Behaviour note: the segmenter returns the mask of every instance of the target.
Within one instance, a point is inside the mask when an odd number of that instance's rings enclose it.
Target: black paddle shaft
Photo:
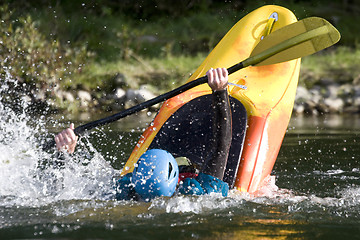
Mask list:
[[[79,126],[74,129],[75,134],[79,136],[86,131],[96,127],[104,125],[118,120],[127,116],[135,113],[154,105],[167,100],[188,90],[201,84],[207,83],[208,79],[206,75],[202,77],[190,82],[183,85],[177,88],[159,96],[144,102],[125,110],[105,118],[101,119]],[[235,72],[243,67],[242,63],[239,63],[227,69],[229,74],[231,74]]]
[[[144,102],[125,110],[107,117],[94,121],[79,126],[74,129],[74,133],[78,136],[82,135],[85,132],[93,128],[101,126],[118,120],[127,116],[135,113],[159,103],[167,100],[188,90],[192,88],[202,84],[207,83],[208,79],[206,75],[193,81],[187,83],[177,88],[159,96]],[[227,69],[229,75],[243,68],[242,62],[240,62]],[[47,150],[55,146],[55,141],[53,140],[44,145],[42,149]]]

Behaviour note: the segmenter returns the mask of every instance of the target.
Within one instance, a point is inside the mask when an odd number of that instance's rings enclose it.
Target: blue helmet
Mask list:
[[[145,200],[154,198],[158,196],[172,196],[175,191],[178,182],[179,170],[177,163],[173,156],[168,152],[164,150],[156,149],[152,149],[145,152],[138,160],[137,165],[134,169],[132,176],[132,181],[135,186],[135,191],[139,194],[141,198]]]

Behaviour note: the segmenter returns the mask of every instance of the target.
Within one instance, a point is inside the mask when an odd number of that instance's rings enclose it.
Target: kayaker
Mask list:
[[[204,164],[199,174],[184,179],[178,184],[179,171],[175,160],[172,155],[164,150],[158,149],[151,149],[144,153],[140,158],[133,172],[126,175],[117,181],[117,199],[139,199],[148,200],[157,196],[171,196],[175,191],[177,185],[179,193],[186,194],[207,194],[213,192],[221,193],[223,196],[227,196],[229,188],[227,183],[223,182],[223,179],[232,138],[231,121],[231,111],[227,89],[228,81],[228,71],[224,68],[218,68],[216,69],[210,69],[206,74],[208,77],[208,84],[212,90],[212,100],[213,122],[213,137],[209,148],[214,150],[212,155]],[[74,126],[72,123],[71,126],[55,136],[56,145],[58,150],[64,150],[70,153],[74,153],[78,138],[74,132]]]

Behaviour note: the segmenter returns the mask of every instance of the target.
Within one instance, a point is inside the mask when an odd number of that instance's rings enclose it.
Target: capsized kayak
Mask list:
[[[293,107],[300,69],[300,58],[287,62],[271,65],[256,67],[247,67],[229,76],[229,82],[235,85],[229,85],[228,89],[232,110],[233,139],[224,180],[234,187],[241,191],[253,193],[266,183],[274,165],[290,119]],[[201,164],[211,151],[209,143],[211,136],[211,111],[209,107],[211,103],[211,90],[207,84],[202,84],[164,102],[154,120],[141,136],[122,171],[122,175],[131,172],[140,156],[149,148],[163,148],[176,156],[184,156],[197,163]],[[268,5],[251,12],[234,25],[218,44],[194,73],[187,82],[192,81],[205,75],[210,68],[229,67],[249,57],[253,49],[264,36],[280,28],[297,21],[295,15],[287,9],[279,6]],[[236,85],[243,85],[246,89],[242,88]]]

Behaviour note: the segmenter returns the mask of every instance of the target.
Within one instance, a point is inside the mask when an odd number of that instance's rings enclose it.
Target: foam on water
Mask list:
[[[241,193],[233,189],[227,198],[223,198],[220,194],[215,194],[200,196],[187,196],[177,195],[171,198],[158,198],[153,200],[148,208],[150,212],[182,213],[205,214],[214,210],[225,211],[229,210],[230,216],[233,209],[241,209],[241,214],[250,216],[263,215],[263,209],[272,208],[280,208],[279,212],[290,214],[296,218],[299,216],[304,217],[310,217],[314,219],[326,219],[336,217],[352,219],[356,219],[359,217],[360,201],[360,187],[350,187],[339,191],[339,196],[319,197],[313,194],[297,194],[290,190],[278,188],[275,184],[275,180],[271,182],[255,195],[247,193]]]

